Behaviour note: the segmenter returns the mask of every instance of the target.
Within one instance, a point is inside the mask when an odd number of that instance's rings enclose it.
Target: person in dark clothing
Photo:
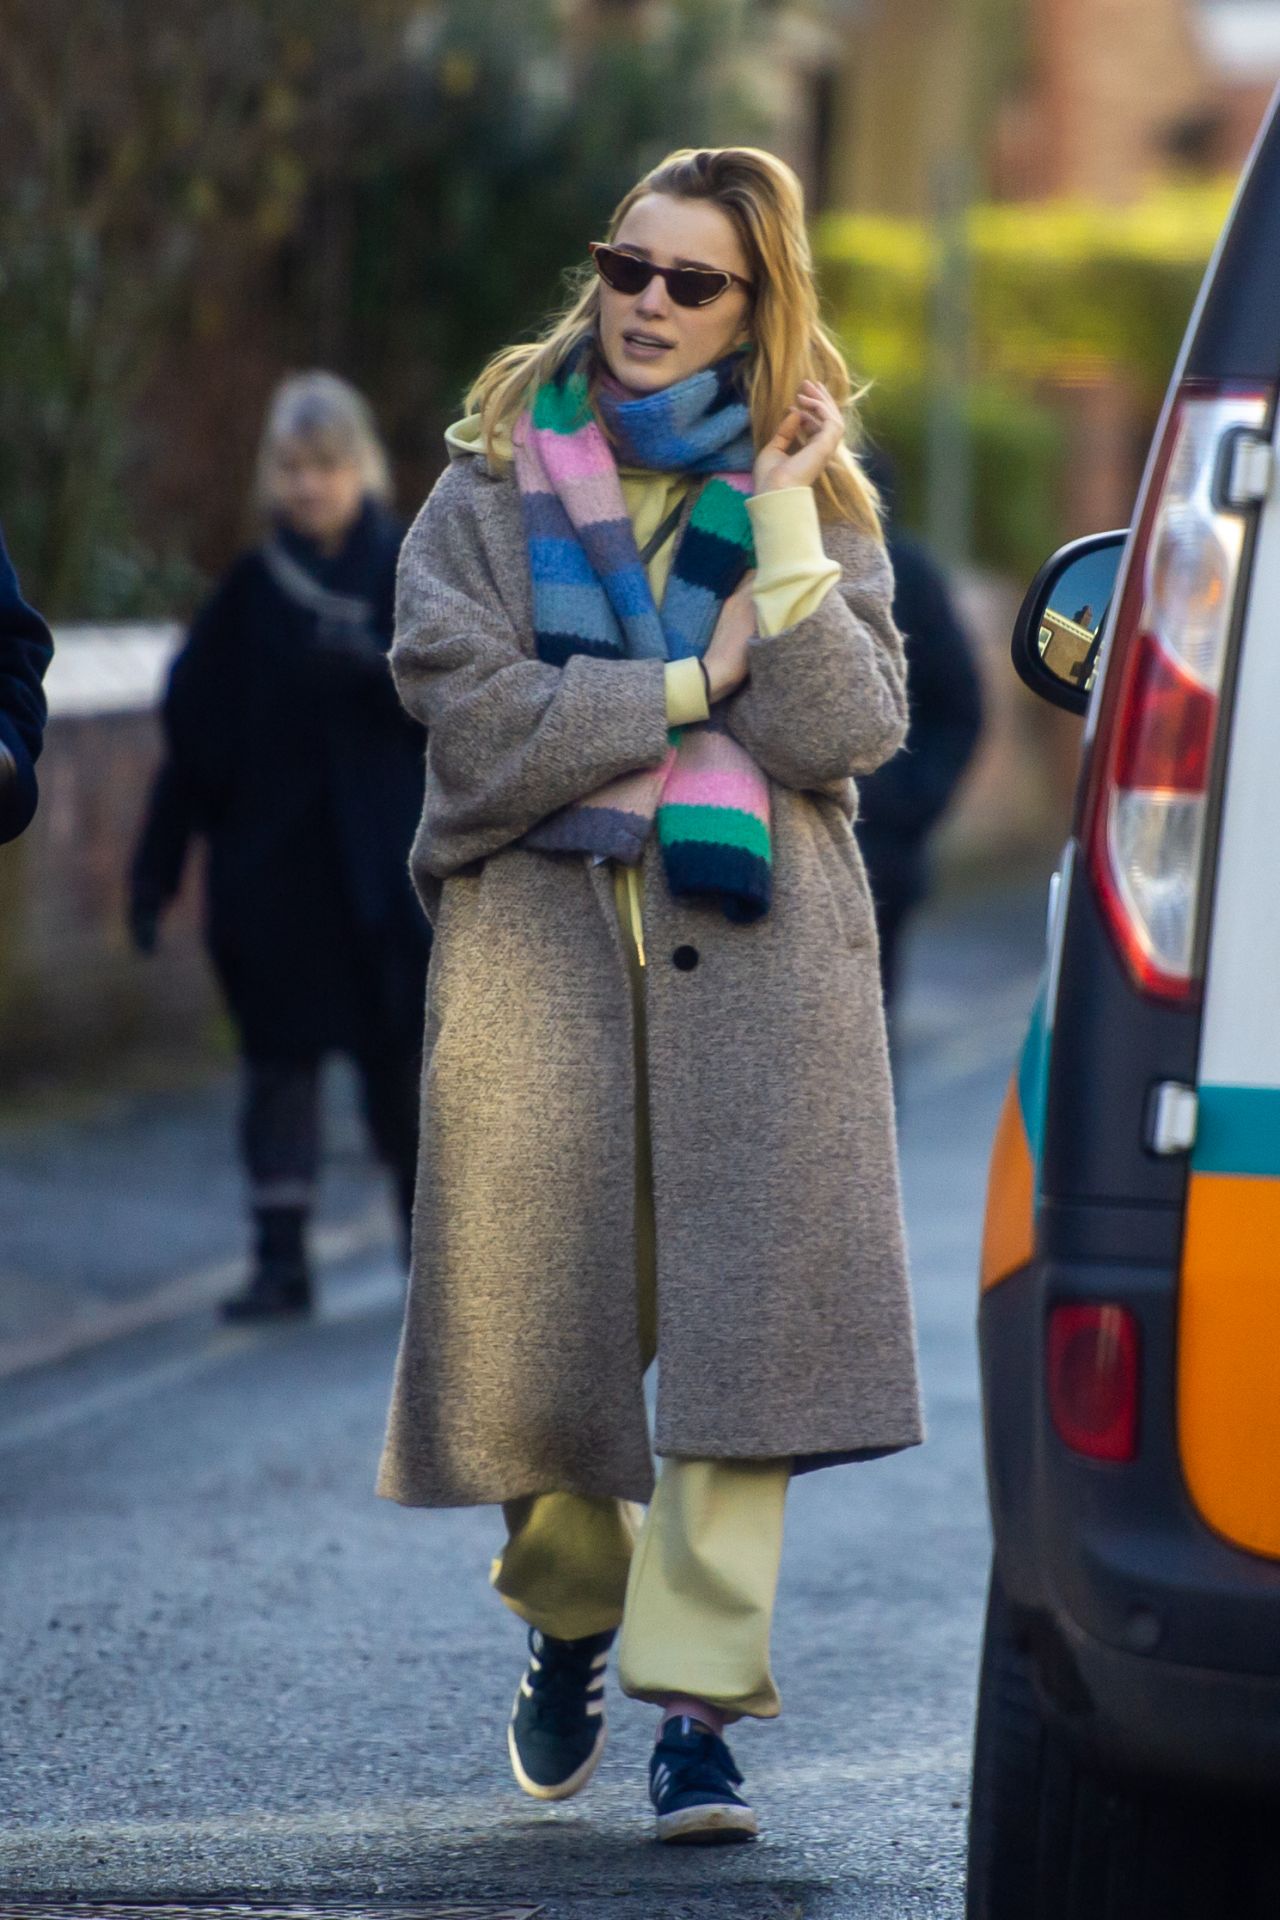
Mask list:
[[[52,641],[44,620],[24,601],[0,530],[0,844],[15,839],[28,826],[38,804],[35,765],[40,752],[47,711],[41,683],[52,654]]]
[[[430,934],[411,884],[407,858],[422,806],[425,736],[398,703],[388,664],[401,527],[384,504],[387,468],[362,399],[332,375],[309,374],[284,383],[271,407],[259,468],[259,494],[272,525],[262,545],[238,558],[200,613],[173,668],[163,712],[168,753],[157,777],[132,869],[130,923],[139,950],[154,949],[159,915],[177,892],[192,838],[208,841],[206,932],[211,958],[236,1025],[245,1063],[240,1141],[256,1223],[256,1262],[245,1289],[223,1304],[226,1317],[241,1319],[308,1310],[313,1297],[304,1237],[319,1163],[319,1073],[324,1055],[340,1051],[358,1065],[372,1144],[392,1174],[407,1237],[416,1163],[422,1011]]]
[[[903,749],[859,784],[858,842],[866,865],[876,914],[886,1015],[892,1023],[904,926],[928,890],[927,841],[946,808],[977,743],[982,724],[981,687],[972,652],[942,571],[924,547],[889,524],[886,543],[896,579],[892,616],[905,638],[910,726]],[[891,473],[879,455],[869,465],[886,504],[891,493]]]

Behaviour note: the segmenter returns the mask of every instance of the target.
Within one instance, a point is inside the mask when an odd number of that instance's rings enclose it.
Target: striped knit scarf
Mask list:
[[[556,666],[580,652],[604,659],[680,659],[702,656],[720,620],[751,620],[744,576],[755,560],[746,504],[754,453],[741,381],[742,351],[664,390],[637,399],[609,381],[598,392],[597,406],[613,437],[616,455],[592,410],[583,350],[538,391],[515,431],[516,472],[529,547],[537,653]],[[662,765],[624,776],[539,823],[523,839],[528,847],[638,863],[655,822],[667,881],[674,895],[715,898],[731,920],[751,921],[767,913],[772,895],[768,782],[715,714],[709,722],[672,730]],[[617,464],[707,475],[674,555],[660,610],[655,605],[622,495]]]

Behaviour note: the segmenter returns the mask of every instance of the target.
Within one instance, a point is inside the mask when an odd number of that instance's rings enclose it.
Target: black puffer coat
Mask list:
[[[407,872],[408,853],[422,806],[425,736],[400,706],[386,661],[393,623],[395,568],[403,529],[380,507],[368,501],[340,553],[332,557],[286,530],[234,564],[196,620],[174,666],[163,710],[169,755],[157,779],[133,869],[134,912],[161,905],[176,892],[192,835],[208,840],[207,931],[210,951],[247,1054],[260,1058],[305,1060],[330,1049],[376,1053],[419,1046],[430,935]],[[305,601],[306,590],[366,603],[367,619],[337,620]]]

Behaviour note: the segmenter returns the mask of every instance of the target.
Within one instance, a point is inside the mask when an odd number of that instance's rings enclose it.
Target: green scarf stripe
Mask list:
[[[665,846],[684,841],[729,845],[740,848],[768,862],[771,854],[771,838],[768,825],[759,818],[733,808],[667,803],[659,809],[657,824],[660,843]]]
[[[568,435],[579,430],[591,416],[588,381],[585,372],[575,372],[562,382],[550,381],[538,389],[533,402],[532,417],[535,428]]]
[[[734,488],[713,478],[702,489],[695,503],[690,519],[691,526],[732,543],[754,557],[753,535],[745,497]]]

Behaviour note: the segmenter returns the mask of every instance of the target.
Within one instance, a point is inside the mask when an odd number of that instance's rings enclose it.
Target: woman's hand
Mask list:
[[[703,656],[712,704],[726,697],[747,679],[749,672],[748,644],[756,630],[756,615],[751,591],[755,575],[753,571],[747,573],[734,593],[726,600],[712,637]]]
[[[845,421],[841,410],[826,387],[814,379],[802,382],[795,402],[784,417],[776,434],[759,452],[753,468],[753,491],[757,494],[785,488],[813,485],[838,451],[845,437]]]

